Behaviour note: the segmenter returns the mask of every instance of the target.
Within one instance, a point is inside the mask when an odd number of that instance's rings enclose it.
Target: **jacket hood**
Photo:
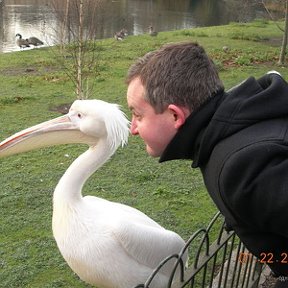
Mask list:
[[[183,125],[172,140],[168,145],[160,158],[159,162],[176,159],[193,159],[192,167],[199,167],[207,162],[213,149],[218,142],[258,122],[275,118],[288,117],[288,84],[279,74],[273,72],[265,75],[261,78],[257,80],[253,77],[248,78],[247,80],[226,92],[220,92],[198,110],[194,112],[188,117]]]

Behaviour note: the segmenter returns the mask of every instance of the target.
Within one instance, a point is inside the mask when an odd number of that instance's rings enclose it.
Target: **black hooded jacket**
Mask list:
[[[197,111],[191,114],[161,155],[160,162],[175,159],[189,159],[193,160],[192,168],[200,167],[208,191],[217,206],[225,217],[227,225],[236,231],[240,238],[251,252],[261,258],[270,253],[273,263],[268,263],[276,274],[288,276],[288,85],[282,77],[276,73],[270,73],[257,80],[251,77],[230,91],[217,94]]]

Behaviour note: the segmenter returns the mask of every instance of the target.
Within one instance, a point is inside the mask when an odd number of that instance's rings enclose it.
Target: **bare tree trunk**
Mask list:
[[[77,85],[76,92],[79,99],[83,99],[83,95],[82,78],[82,65],[83,45],[83,0],[80,0],[79,7],[79,23],[78,38],[79,44],[78,48],[77,65]]]
[[[68,42],[70,42],[69,36],[70,34],[70,30],[69,32],[70,27],[69,18],[69,14],[70,0],[66,0],[65,8],[63,18],[64,19],[61,26],[60,35],[61,42],[60,43],[60,53],[62,53],[63,55],[64,51],[65,43],[67,39],[67,35],[69,38],[68,37]]]
[[[288,37],[288,0],[286,0],[285,6],[286,4],[285,11],[285,24],[284,33],[283,37],[281,50],[279,59],[278,64],[280,65],[284,65],[285,61],[286,50]]]
[[[97,17],[98,10],[101,5],[99,4],[101,0],[52,0],[51,2],[58,17],[60,24],[60,34],[61,38],[59,47],[60,51],[60,56],[63,56],[62,63],[66,73],[73,83],[75,92],[78,99],[88,98],[91,90],[92,92],[92,85],[95,78],[91,76],[96,74],[97,62],[97,55],[99,52],[97,48],[96,35],[97,26],[95,22]],[[93,80],[89,81],[89,76]],[[68,41],[69,45],[65,45]]]
[[[69,44],[70,42],[70,19],[69,14],[70,4],[70,0],[66,0],[65,14],[64,19],[64,24],[66,33],[68,37],[67,36],[68,42]]]

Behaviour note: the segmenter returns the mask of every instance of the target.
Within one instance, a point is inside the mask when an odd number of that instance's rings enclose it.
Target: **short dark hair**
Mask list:
[[[176,43],[165,45],[158,50],[150,52],[136,61],[130,68],[127,75],[126,82],[128,85],[134,79],[139,77],[144,87],[145,91],[144,97],[154,108],[157,113],[161,113],[166,109],[169,104],[173,104],[186,107],[192,112],[196,110],[200,106],[219,91],[224,89],[222,82],[219,77],[217,69],[213,62],[206,53],[203,47],[196,43],[190,42]]]

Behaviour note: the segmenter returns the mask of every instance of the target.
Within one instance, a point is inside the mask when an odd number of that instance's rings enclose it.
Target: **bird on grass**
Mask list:
[[[42,41],[36,37],[32,36],[33,37],[29,37],[27,40],[29,44],[35,46],[39,46],[44,45],[43,41]]]
[[[146,215],[132,207],[93,196],[82,196],[82,188],[86,180],[112,156],[119,146],[126,144],[129,134],[129,122],[121,110],[117,105],[98,100],[76,100],[72,105],[68,114],[32,127],[17,133],[0,143],[0,158],[46,146],[69,143],[85,143],[89,145],[89,149],[77,158],[63,175],[55,189],[53,197],[53,207],[52,230],[59,249],[63,257],[74,272],[84,281],[99,288],[131,288],[145,282],[152,272],[164,258],[173,254],[179,253],[185,244],[183,239],[177,234],[164,228]],[[154,288],[162,288],[167,287],[167,283],[174,265],[171,261],[161,269],[149,287]],[[186,262],[186,253],[182,260]]]
[[[121,30],[115,33],[114,37],[117,41],[121,41],[124,40],[124,39],[128,34],[126,29],[121,29]]]
[[[28,47],[30,47],[29,43],[27,39],[23,39],[21,34],[17,33],[16,36],[16,42],[17,46],[21,49]]]
[[[149,26],[149,35],[153,37],[157,36],[158,34],[158,32],[154,30],[153,26],[151,26],[153,25]]]

